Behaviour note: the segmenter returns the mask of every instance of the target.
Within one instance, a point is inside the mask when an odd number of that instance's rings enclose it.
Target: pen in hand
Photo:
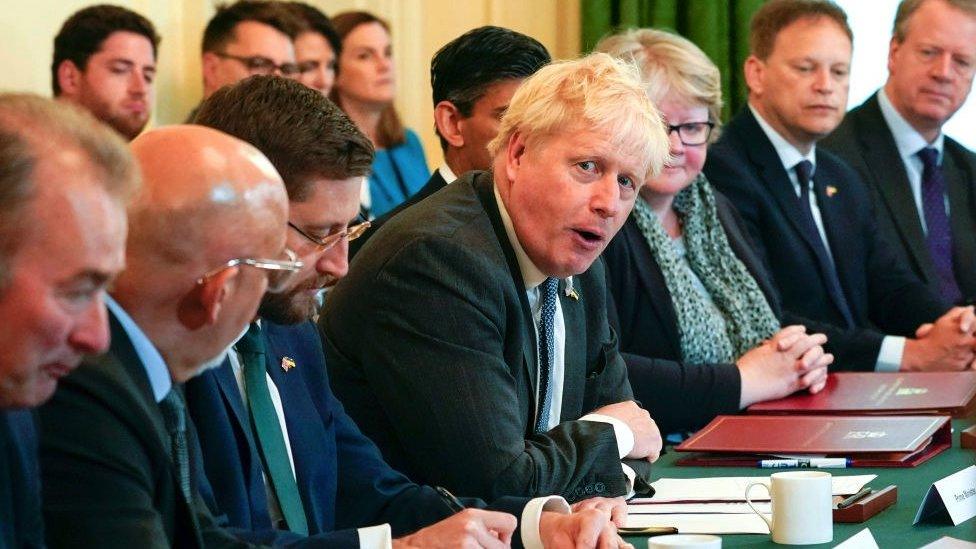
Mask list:
[[[451,511],[453,513],[457,513],[462,511],[466,508],[457,497],[456,497],[449,491],[447,489],[437,485],[434,489]]]

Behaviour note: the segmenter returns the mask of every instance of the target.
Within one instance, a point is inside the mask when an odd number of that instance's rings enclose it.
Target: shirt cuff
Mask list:
[[[902,360],[906,338],[899,336],[885,336],[882,342],[876,363],[875,372],[899,372]]]
[[[361,549],[392,549],[392,535],[389,523],[374,526],[361,528],[358,529],[359,545]]]
[[[545,549],[539,528],[542,511],[556,512],[562,514],[571,514],[571,509],[566,500],[558,495],[531,499],[523,510],[521,517],[520,535],[525,549]]]
[[[586,421],[609,423],[613,428],[617,443],[619,455],[621,459],[628,455],[633,449],[635,442],[635,437],[632,431],[624,422],[612,417],[600,414],[591,414],[583,415],[579,420]]]
[[[625,463],[621,463],[621,465],[623,472],[627,479],[627,494],[624,499],[631,499],[635,494],[634,487],[636,475],[636,471]]]

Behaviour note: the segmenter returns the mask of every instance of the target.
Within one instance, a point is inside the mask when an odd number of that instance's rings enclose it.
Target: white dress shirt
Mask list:
[[[803,154],[776,131],[750,104],[749,107],[762,129],[771,142],[789,177],[796,195],[800,197],[800,188],[794,167],[803,160],[812,162],[815,174],[816,164],[815,155],[816,147],[814,143],[807,155]],[[906,339],[900,336],[885,335],[876,362],[875,371],[899,371]],[[829,258],[833,262],[832,252],[825,231],[815,192],[808,193],[811,211],[817,228]]]
[[[927,225],[923,208],[921,184],[924,166],[922,161],[918,156],[918,152],[927,147],[935,148],[938,154],[937,159],[940,166],[943,158],[944,136],[941,132],[931,144],[907,122],[894,107],[882,87],[878,94],[878,101],[882,115],[891,133],[896,146],[903,163],[923,231],[927,233]],[[947,216],[949,212],[949,204],[946,196],[945,203]]]

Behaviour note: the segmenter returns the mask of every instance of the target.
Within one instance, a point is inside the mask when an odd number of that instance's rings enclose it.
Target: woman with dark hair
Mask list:
[[[327,16],[315,7],[302,2],[289,2],[288,6],[302,23],[302,29],[296,36],[294,42],[296,61],[299,71],[297,80],[308,87],[317,90],[325,96],[329,96],[335,81],[337,60],[341,47],[341,39]]]
[[[430,176],[422,146],[416,133],[403,127],[393,103],[395,95],[395,75],[389,27],[386,22],[367,12],[354,11],[338,14],[331,20],[343,42],[339,58],[338,72],[332,98],[371,140],[376,148],[376,155],[368,187],[368,196],[364,196],[363,205],[372,218],[392,209],[421,188]]]

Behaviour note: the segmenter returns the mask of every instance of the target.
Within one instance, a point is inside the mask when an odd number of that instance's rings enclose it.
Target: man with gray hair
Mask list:
[[[391,465],[418,482],[444,485],[458,493],[486,498],[559,494],[574,502],[592,496],[617,496],[629,493],[635,472],[620,461],[626,457],[643,470],[661,449],[660,434],[648,414],[635,403],[608,319],[603,264],[596,259],[630,213],[638,190],[648,176],[659,171],[668,154],[668,141],[658,114],[640,84],[633,68],[602,53],[547,66],[525,80],[513,96],[490,147],[494,171],[471,171],[450,186],[398,214],[379,230],[329,295],[320,322],[334,389],[362,430],[376,442]]]
[[[824,141],[824,146],[848,162],[870,184],[880,232],[892,244],[898,259],[949,304],[971,303],[976,297],[976,159],[974,152],[942,133],[942,127],[964,103],[970,91],[976,69],[976,0],[904,0],[899,6],[890,43],[888,61],[889,77],[884,87],[858,107],[849,112],[837,130]]]
[[[0,317],[6,319],[0,335],[0,547],[43,546],[36,434],[30,409],[41,404],[52,395],[59,379],[77,367],[84,355],[103,352],[109,344],[103,295],[105,287],[123,267],[126,230],[125,202],[138,183],[138,173],[122,139],[81,109],[31,95],[0,94]]]

